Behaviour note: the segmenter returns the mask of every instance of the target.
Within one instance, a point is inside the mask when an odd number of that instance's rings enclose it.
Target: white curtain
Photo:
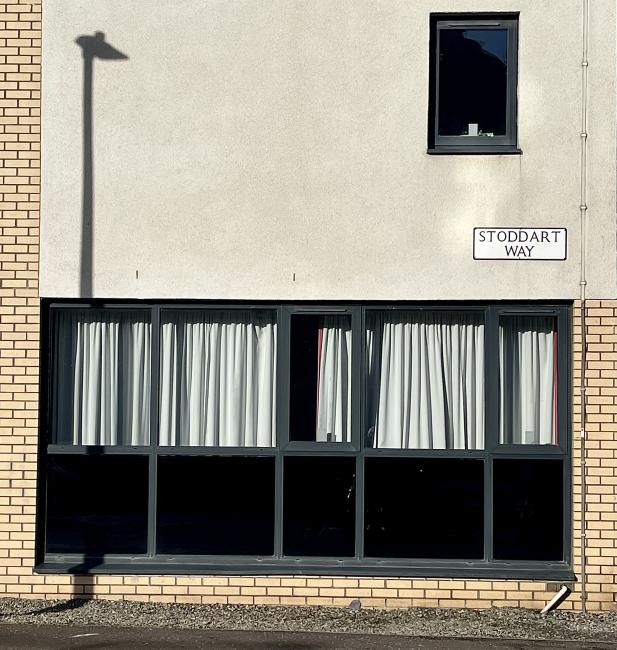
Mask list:
[[[369,427],[369,444],[375,447],[403,449],[484,449],[484,328],[482,316],[471,313],[423,312],[368,312],[367,317],[367,333],[368,369],[367,392]]]
[[[317,433],[316,440],[320,442],[351,442],[351,356],[352,334],[349,316],[323,316],[323,326],[318,329],[318,386],[317,409]]]
[[[150,347],[151,327],[148,314],[136,311],[58,310],[55,315],[55,349],[57,353],[54,366],[54,443],[59,444],[90,445],[149,445],[150,377]]]
[[[512,444],[556,444],[556,419],[557,335],[552,317],[508,316],[501,319],[499,330],[500,370],[500,442]]]
[[[274,313],[238,311],[239,312],[170,311],[164,313],[161,332],[160,445],[195,445],[245,447],[271,447],[275,445],[275,384],[277,332]]]

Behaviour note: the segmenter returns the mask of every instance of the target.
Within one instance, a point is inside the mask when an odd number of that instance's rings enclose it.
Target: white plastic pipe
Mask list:
[[[561,589],[557,593],[541,611],[541,614],[546,614],[552,611],[558,607],[571,593],[571,589],[566,585],[562,585]]]

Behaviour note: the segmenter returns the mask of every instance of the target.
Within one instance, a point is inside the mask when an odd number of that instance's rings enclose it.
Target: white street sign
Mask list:
[[[563,228],[507,228],[475,227],[473,237],[473,257],[477,260],[565,260],[567,256],[567,230]]]

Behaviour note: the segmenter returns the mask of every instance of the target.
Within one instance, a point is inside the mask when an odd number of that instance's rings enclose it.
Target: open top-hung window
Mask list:
[[[517,39],[518,17],[513,15],[451,14],[431,16],[431,56],[429,138],[429,153],[504,153],[517,151],[516,97],[517,63]]]
[[[351,443],[352,437],[352,315],[348,313],[323,314],[315,313],[291,313],[290,321],[289,440],[296,443]]]

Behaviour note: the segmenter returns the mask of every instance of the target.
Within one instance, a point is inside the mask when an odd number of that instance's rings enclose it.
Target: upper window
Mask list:
[[[435,153],[504,153],[516,151],[516,86],[517,38],[518,18],[511,15],[433,15],[431,19],[431,55],[429,137],[429,151]]]

